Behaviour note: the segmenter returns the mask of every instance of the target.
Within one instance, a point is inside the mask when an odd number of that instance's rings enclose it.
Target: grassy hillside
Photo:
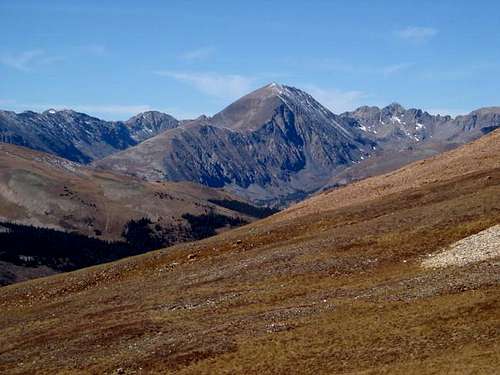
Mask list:
[[[16,230],[9,233],[0,233],[0,285],[57,272],[71,270],[120,258],[127,255],[142,253],[181,242],[203,238],[234,226],[249,222],[272,212],[237,200],[226,192],[189,183],[167,183],[147,182],[128,176],[96,170],[47,154],[12,145],[0,143],[0,224],[15,225]],[[127,242],[125,250],[116,251],[105,244],[109,242]],[[37,258],[35,262],[25,262],[18,257],[26,255]],[[60,238],[73,239],[62,243],[61,248],[55,249]],[[39,241],[37,231],[44,234],[43,241]],[[96,245],[94,255],[90,246],[93,240]]]
[[[209,201],[220,202],[235,200],[233,196],[222,190],[211,189],[190,183],[170,183],[146,182],[132,177],[104,171],[99,171],[47,154],[16,146],[0,143],[0,220],[45,227],[68,231],[76,231],[85,235],[99,237],[106,240],[121,240],[123,231],[130,220],[137,220],[146,217],[156,224],[171,231],[179,227],[179,240],[184,240],[182,236],[189,224],[181,215],[188,214],[197,216],[212,212],[230,217],[240,217],[245,220],[254,220],[252,216],[234,209],[224,207]]]
[[[500,337],[498,312],[500,308],[500,264],[498,258],[486,259],[460,267],[426,268],[421,263],[457,241],[500,223],[500,135],[498,131],[475,143],[428,161],[411,165],[402,170],[319,195],[288,210],[251,224],[195,243],[185,244],[108,264],[10,286],[0,289],[0,373],[118,373],[243,374],[283,373],[292,374],[434,374],[438,373],[495,374],[500,366]]]

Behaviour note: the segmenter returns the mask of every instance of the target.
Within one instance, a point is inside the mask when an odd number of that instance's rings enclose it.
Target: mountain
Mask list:
[[[497,130],[473,142],[427,159],[414,162],[404,167],[386,174],[366,179],[352,183],[344,187],[328,190],[297,204],[289,209],[282,212],[281,217],[291,218],[296,215],[305,216],[315,213],[319,214],[324,211],[341,208],[348,205],[361,205],[370,200],[386,197],[406,191],[410,191],[424,188],[428,185],[437,185],[447,183],[458,183],[459,179],[470,174],[484,175],[485,181],[489,181],[493,178],[487,174],[490,170],[495,174],[500,171],[500,130]],[[496,198],[497,190],[493,189],[492,198]],[[498,181],[492,181],[493,185]]]
[[[324,107],[308,94],[296,88],[272,83],[243,97],[212,117],[203,116],[193,121],[184,122],[183,126],[165,132],[138,145],[95,162],[99,168],[115,170],[150,180],[190,181],[213,187],[223,187],[244,198],[258,203],[282,206],[300,200],[316,191],[398,168],[404,164],[440,153],[475,139],[500,126],[500,109],[495,107],[483,109],[455,118],[449,116],[433,115],[418,109],[405,109],[396,102],[384,108],[362,107],[354,111],[336,115]]]
[[[260,203],[275,202],[281,200],[299,199],[322,186],[332,174],[369,155],[375,143],[357,127],[353,127],[341,117],[332,113],[306,93],[298,89],[273,83],[245,96],[211,118],[203,117],[185,124],[181,127],[167,131],[132,148],[109,156],[94,163],[99,167],[133,174],[151,180],[191,181],[214,187],[224,187],[244,197]]]
[[[500,107],[483,108],[472,112],[470,114],[454,118],[450,116],[432,115],[427,112],[414,108],[406,109],[399,104],[395,103],[383,108],[363,106],[354,111],[341,114],[342,118],[351,119],[363,130],[373,135],[385,149],[403,149],[409,146],[419,146],[419,143],[462,144],[475,139],[495,129],[500,127]]]
[[[13,252],[20,251],[20,256],[38,259],[34,264],[38,266],[49,265],[48,255],[41,257],[47,252],[52,237],[60,238],[69,243],[76,242],[72,252],[78,253],[77,244],[89,242],[79,237],[73,239],[69,234],[75,233],[104,241],[122,242],[127,241],[131,247],[126,254],[139,253],[170,244],[206,237],[228,227],[252,221],[270,212],[248,204],[223,191],[212,189],[187,182],[178,183],[168,182],[147,182],[128,176],[123,176],[109,172],[98,172],[92,169],[56,156],[13,145],[0,143],[0,262],[11,259]],[[28,237],[26,248],[20,245],[24,237],[17,238],[9,249],[7,243],[14,234],[8,235],[4,231],[26,233],[34,238],[38,236],[50,237],[45,248],[40,241],[33,243]],[[58,264],[63,271],[93,264],[88,260],[96,257],[99,241],[88,245],[96,248],[95,254],[90,247],[85,259],[79,259],[80,263]],[[33,226],[39,228],[50,228],[57,232],[29,229]],[[32,272],[34,267],[25,267],[16,271]],[[21,262],[15,257],[16,264],[29,266],[32,262]],[[0,266],[0,281],[7,271]],[[72,254],[59,254],[59,258],[71,258]],[[131,227],[135,232],[135,238],[131,238]],[[107,258],[101,256],[95,263]],[[66,237],[58,232],[69,233]],[[12,223],[22,227],[12,227]]]
[[[112,153],[132,146],[165,130],[178,126],[179,122],[169,115],[154,111],[142,113],[124,122],[109,122],[77,112],[70,110],[62,110],[58,111],[51,109],[41,113],[29,111],[17,114],[9,111],[0,111],[0,141],[27,147],[37,150],[51,153],[79,163],[89,163]]]
[[[124,122],[124,124],[129,131],[132,139],[139,143],[168,129],[176,128],[179,124],[179,121],[170,115],[156,111],[147,111],[137,115]]]
[[[454,118],[450,116],[433,115],[419,109],[407,109],[396,103],[383,108],[363,106],[351,112],[346,112],[340,115],[349,120],[376,138],[378,144],[377,149],[369,158],[356,163],[331,177],[330,181],[324,186],[323,190],[394,170],[412,162],[434,156],[476,139],[500,127],[500,107],[490,107],[477,110],[465,115]]]
[[[0,288],[0,373],[31,373],[74,372],[97,373],[262,374],[266,373],[365,374],[496,373],[499,367],[498,296],[500,292],[498,244],[500,217],[500,129],[471,143],[441,155],[408,165],[399,170],[326,192],[267,218],[198,242],[184,244],[111,263]]]
[[[16,113],[12,112],[0,112],[0,141],[20,145],[47,152],[81,163],[90,163],[103,170],[115,171],[151,181],[188,181],[211,187],[224,188],[246,200],[265,205],[286,206],[319,191],[396,169],[408,163],[435,155],[476,139],[500,126],[500,107],[483,108],[459,117],[432,115],[420,109],[406,109],[396,102],[383,108],[365,106],[339,115],[334,114],[305,92],[293,87],[272,83],[244,96],[212,117],[201,116],[194,120],[179,121],[166,114],[153,111],[143,113],[123,122],[107,122],[72,110]]]

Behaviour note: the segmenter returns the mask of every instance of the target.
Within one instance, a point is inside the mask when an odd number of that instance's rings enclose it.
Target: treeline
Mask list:
[[[228,199],[221,200],[209,199],[209,202],[231,210],[245,214],[252,217],[259,218],[264,218],[280,211],[276,209],[268,207],[260,207],[256,206],[243,202],[235,200],[226,200]]]
[[[43,265],[58,271],[65,272],[112,261],[169,246],[173,244],[185,241],[202,239],[215,234],[217,229],[226,226],[235,226],[246,224],[245,220],[230,217],[212,212],[199,215],[186,214],[182,216],[189,224],[165,225],[153,222],[148,217],[130,221],[125,225],[122,235],[124,241],[108,241],[76,233],[7,222],[0,223],[0,260],[21,266],[34,267]]]
[[[171,225],[166,227],[159,223],[153,223],[151,219],[147,218],[143,218],[136,220],[131,220],[126,224],[121,236],[132,246],[138,248],[148,251],[169,246],[175,243],[181,242],[189,239],[189,233],[187,229],[181,225],[175,227]]]
[[[238,226],[246,224],[247,222],[239,217],[235,218],[219,214],[212,211],[207,212],[209,213],[198,215],[194,215],[187,213],[181,216],[186,220],[187,220],[190,226],[190,234],[193,239],[199,240],[216,234],[216,229],[218,229],[227,226]]]
[[[114,242],[106,241],[71,232],[67,232],[46,228],[10,223],[1,223],[0,227],[4,228],[0,233],[0,260],[9,262],[18,265],[35,267],[33,266],[44,265],[59,271],[69,271],[98,264],[113,261],[125,257],[138,254],[141,252],[125,242]]]

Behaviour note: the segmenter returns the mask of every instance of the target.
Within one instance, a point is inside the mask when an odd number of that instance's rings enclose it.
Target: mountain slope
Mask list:
[[[392,170],[410,162],[437,154],[478,138],[500,126],[500,107],[483,108],[464,116],[435,116],[418,109],[406,109],[396,103],[383,108],[363,107],[336,116],[306,93],[293,87],[272,83],[243,97],[212,117],[202,116],[195,120],[178,121],[169,115],[153,111],[142,113],[124,122],[107,122],[71,110],[15,113],[2,111],[0,115],[0,140],[44,151],[83,163],[93,162],[102,169],[110,169],[153,181],[190,181],[212,187],[224,187],[244,198],[262,204],[284,206],[304,198],[312,193]]]
[[[133,117],[125,122],[108,122],[80,113],[70,110],[57,111],[52,109],[41,113],[37,113],[29,111],[17,114],[9,111],[0,111],[0,141],[31,148],[40,151],[48,152],[76,162],[87,163],[115,152],[132,146],[165,130],[178,126],[178,121],[169,115],[158,112],[146,112]]]
[[[263,220],[196,243],[186,244],[105,265],[7,287],[0,289],[0,348],[0,370],[7,373],[70,371],[92,372],[209,374],[216,373],[256,374],[269,373],[352,373],[428,374],[435,373],[495,373],[499,366],[498,299],[500,287],[498,258],[480,260],[460,267],[428,268],[423,261],[461,240],[500,223],[500,158],[498,130],[476,142],[422,164],[414,164],[405,170],[367,180],[363,189],[353,185],[324,194]],[[439,167],[445,163],[448,169],[446,173]]]
[[[95,162],[99,167],[133,174],[151,180],[192,181],[215,187],[225,187],[243,196],[259,202],[273,202],[300,198],[322,186],[332,174],[357,160],[368,156],[374,145],[369,135],[365,137],[359,129],[348,127],[346,121],[330,112],[306,93],[294,88],[276,84],[270,84],[242,98],[211,118],[203,118],[187,123],[181,128],[170,130],[150,139],[145,143]]]
[[[123,176],[107,172],[97,172],[89,168],[55,156],[12,145],[0,144],[0,261],[9,258],[12,250],[5,247],[9,236],[2,233],[4,222],[53,229],[66,232],[74,232],[108,241],[128,241],[139,253],[170,244],[204,237],[226,227],[251,221],[267,212],[237,200],[228,193],[186,182],[180,183],[150,183],[127,176]],[[39,235],[48,237],[47,248],[52,237],[83,243],[84,239],[72,238],[47,231]],[[25,226],[15,230],[39,236],[37,232]],[[35,249],[29,248],[20,253],[39,255],[47,249],[41,249],[40,254]],[[125,234],[132,229],[138,232],[135,239]],[[143,217],[149,222],[142,222]]]

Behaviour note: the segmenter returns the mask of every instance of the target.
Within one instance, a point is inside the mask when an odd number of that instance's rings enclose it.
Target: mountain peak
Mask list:
[[[277,107],[282,104],[281,93],[284,87],[276,83],[270,83],[240,98],[215,115],[211,119],[214,125],[221,127],[225,127],[235,129],[252,129],[263,124],[272,118]]]
[[[400,104],[396,102],[394,102],[383,108],[385,109],[392,113],[401,113],[405,111],[405,108]]]
[[[214,125],[239,130],[244,129],[249,130],[253,130],[271,120],[279,107],[286,106],[292,112],[298,111],[302,113],[307,113],[311,116],[318,118],[318,116],[323,117],[319,122],[329,122],[324,118],[330,118],[334,115],[307,93],[294,87],[272,82],[244,96],[231,104],[212,118]]]
[[[179,126],[179,121],[170,115],[159,111],[146,111],[138,114],[125,121],[124,123],[128,128],[131,134],[131,136],[136,142],[140,142],[160,133],[166,130],[175,128]]]
[[[496,106],[492,106],[490,107],[483,107],[470,112],[471,115],[477,115],[496,114],[500,114],[500,107]]]
[[[287,86],[280,84],[276,82],[271,82],[271,83],[265,86],[264,89],[270,90],[273,94],[279,95],[284,92],[287,87]]]
[[[131,117],[127,122],[136,121],[142,120],[157,121],[165,119],[169,119],[176,120],[172,116],[163,112],[158,111],[154,110],[149,110],[151,111],[145,111]]]
[[[283,85],[282,85],[278,83],[273,81],[274,82],[272,82],[265,86],[273,89],[278,88],[276,89],[282,88]]]
[[[304,92],[294,87],[275,82],[272,82],[242,97],[242,99],[246,97],[276,97],[274,96],[284,97],[297,95],[304,94],[309,95]]]

